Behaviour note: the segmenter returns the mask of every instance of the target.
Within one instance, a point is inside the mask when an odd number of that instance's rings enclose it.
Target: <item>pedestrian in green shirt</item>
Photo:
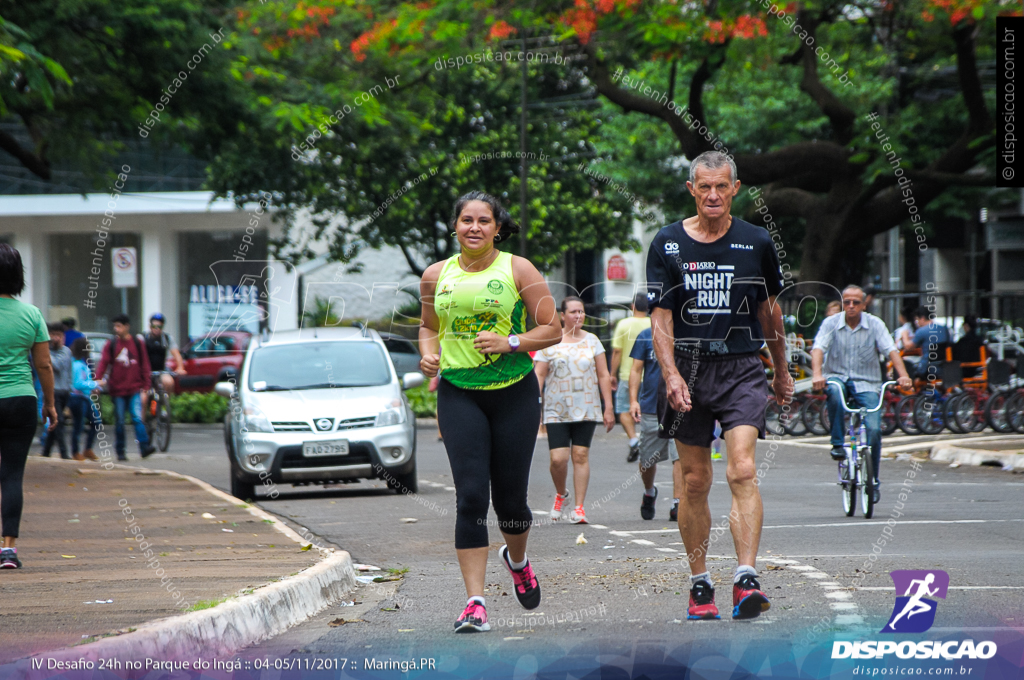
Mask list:
[[[18,536],[23,505],[23,480],[26,461],[37,423],[37,400],[29,360],[30,353],[42,386],[44,406],[43,415],[52,430],[57,424],[57,414],[54,403],[54,375],[51,364],[49,343],[50,337],[40,311],[36,307],[13,299],[24,290],[24,270],[20,253],[9,245],[0,243],[0,514],[2,518],[2,547],[0,551],[0,569],[21,568],[14,542]]]

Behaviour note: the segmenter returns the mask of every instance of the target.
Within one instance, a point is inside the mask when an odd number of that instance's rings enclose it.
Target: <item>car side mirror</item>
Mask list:
[[[229,399],[235,395],[235,384],[231,382],[220,382],[215,384],[214,388],[214,392],[219,395]]]
[[[404,374],[402,377],[402,385],[404,390],[408,390],[422,385],[425,381],[425,376],[419,372],[410,372]]]

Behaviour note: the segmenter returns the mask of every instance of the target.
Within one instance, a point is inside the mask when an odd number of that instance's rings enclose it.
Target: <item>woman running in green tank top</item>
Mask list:
[[[476,190],[457,199],[450,224],[461,248],[458,255],[428,267],[421,280],[422,320],[419,335],[422,372],[429,377],[438,376],[438,422],[452,470],[457,499],[455,545],[469,602],[455,624],[456,632],[489,631],[483,593],[489,544],[487,514],[492,501],[505,542],[498,555],[512,576],[517,599],[523,607],[534,610],[540,603],[541,589],[525,552],[532,516],[527,500],[529,475],[540,419],[540,394],[529,353],[559,343],[562,332],[553,299],[541,274],[528,260],[497,250],[495,246],[520,230],[496,198]],[[526,331],[528,315],[537,325]]]

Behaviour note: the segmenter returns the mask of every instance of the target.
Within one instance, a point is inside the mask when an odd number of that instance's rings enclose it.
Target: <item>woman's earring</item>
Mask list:
[[[449,235],[452,237],[456,237],[457,233],[454,231]]]

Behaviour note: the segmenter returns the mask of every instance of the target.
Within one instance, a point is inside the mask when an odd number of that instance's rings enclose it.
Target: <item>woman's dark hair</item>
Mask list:
[[[85,337],[79,337],[71,344],[71,352],[74,359],[86,361],[89,356],[88,346],[89,348],[89,340]]]
[[[16,296],[21,294],[25,288],[24,275],[24,268],[19,251],[7,244],[0,242],[0,294]]]
[[[568,303],[573,302],[578,302],[582,305],[584,304],[582,298],[575,296],[567,296],[561,301],[560,308],[561,313],[565,313],[567,311],[567,307]]]
[[[493,196],[481,191],[471,191],[460,197],[455,203],[449,226],[454,230],[462,211],[467,203],[471,201],[480,201],[485,203],[489,206],[498,229],[494,239],[496,243],[506,241],[511,235],[520,233],[520,226],[512,219],[510,214],[502,205],[498,199]]]
[[[902,315],[908,322],[913,320],[914,316],[915,306],[913,305],[907,305],[902,308],[901,313]]]

